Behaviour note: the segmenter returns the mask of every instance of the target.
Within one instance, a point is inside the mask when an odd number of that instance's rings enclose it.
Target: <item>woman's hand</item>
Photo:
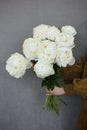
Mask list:
[[[64,88],[57,87],[55,86],[53,90],[54,91],[46,89],[46,95],[51,95],[49,96],[54,95],[64,95],[65,93]]]

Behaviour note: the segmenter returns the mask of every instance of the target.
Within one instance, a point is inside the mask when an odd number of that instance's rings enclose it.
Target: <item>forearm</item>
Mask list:
[[[77,95],[81,95],[82,97],[87,99],[87,78],[83,78],[85,79],[75,79],[73,82],[73,88],[75,92]]]
[[[71,95],[75,93],[74,89],[73,88],[73,84],[65,84],[64,86],[64,90],[66,95]]]
[[[64,88],[66,95],[68,95],[75,94],[80,95],[84,98],[87,98],[87,78],[83,79],[74,79],[72,83],[73,84],[66,84],[65,83]]]

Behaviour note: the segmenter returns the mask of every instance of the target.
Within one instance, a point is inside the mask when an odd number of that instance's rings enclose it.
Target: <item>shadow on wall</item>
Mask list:
[[[74,55],[76,58],[77,61],[78,59],[82,58],[87,55],[87,21],[81,24],[77,27],[77,34],[75,42],[76,46],[73,50],[74,54]]]

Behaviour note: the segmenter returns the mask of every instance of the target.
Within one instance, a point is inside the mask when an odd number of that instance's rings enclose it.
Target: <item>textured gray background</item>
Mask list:
[[[32,36],[32,31],[33,27],[42,23],[47,24],[59,26],[66,25],[70,24],[76,28],[78,32],[78,34],[76,38],[76,47],[74,50],[74,56],[78,59],[82,57],[86,54],[87,48],[87,44],[86,46],[87,40],[87,1],[85,0],[0,0],[0,130],[55,130],[74,130],[76,126],[76,123],[77,119],[81,106],[81,99],[80,97],[75,95],[71,96],[62,96],[64,99],[68,104],[68,106],[65,106],[58,101],[59,106],[60,114],[59,116],[52,112],[43,111],[42,109],[42,105],[45,98],[45,93],[44,89],[41,89],[41,80],[35,77],[32,70],[28,71],[24,77],[20,79],[19,80],[11,77],[5,70],[5,63],[6,59],[11,55],[9,54],[16,52],[21,52],[22,54],[22,44],[24,40],[25,39],[31,36]]]

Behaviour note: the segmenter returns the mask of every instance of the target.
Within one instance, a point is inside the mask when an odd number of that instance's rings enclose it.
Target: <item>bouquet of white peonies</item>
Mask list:
[[[18,78],[22,77],[25,74],[26,70],[31,68],[32,66],[34,70],[34,71],[37,76],[37,77],[42,78],[42,84],[41,86],[46,88],[49,90],[53,90],[55,86],[61,87],[60,82],[59,82],[62,76],[62,68],[67,66],[68,65],[72,65],[75,63],[75,59],[73,55],[72,48],[76,47],[74,42],[76,33],[77,33],[74,27],[70,26],[64,26],[60,29],[55,26],[51,26],[43,24],[41,24],[33,29],[33,38],[29,38],[24,41],[23,46],[23,52],[25,56],[25,57],[17,52],[11,55],[6,62],[6,69],[12,77]],[[58,107],[55,96],[46,96],[45,103],[44,101],[43,108],[46,108],[48,111],[52,110],[56,112],[58,115]],[[63,102],[64,102],[60,97],[58,98]]]

